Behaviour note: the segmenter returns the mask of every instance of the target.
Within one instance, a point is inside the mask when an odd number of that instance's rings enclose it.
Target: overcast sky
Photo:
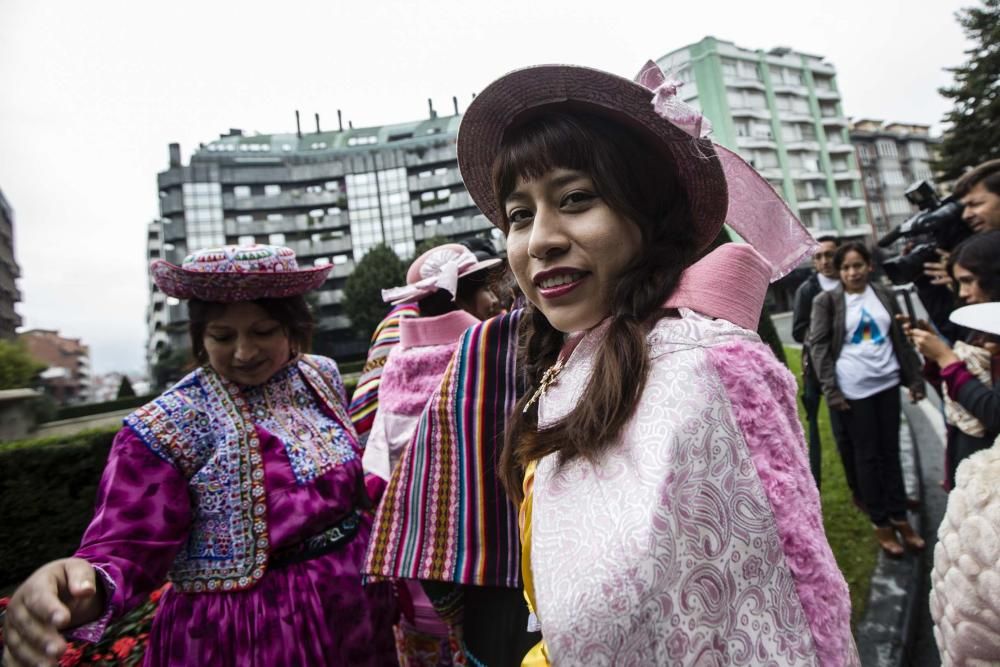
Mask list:
[[[90,345],[95,372],[141,370],[145,364],[145,225],[158,216],[156,174],[167,167],[167,143],[180,142],[186,162],[193,148],[232,127],[268,133],[294,131],[294,109],[302,110],[304,129],[313,127],[312,113],[319,112],[325,129],[335,127],[337,108],[358,127],[414,120],[425,116],[429,96],[441,113],[450,113],[453,94],[464,108],[472,94],[509,69],[551,61],[587,65],[632,77],[644,62],[709,35],[753,49],[785,46],[826,57],[837,69],[845,114],[939,125],[949,105],[935,90],[951,81],[944,68],[962,63],[967,44],[952,14],[970,1],[803,0],[747,2],[622,0],[562,2],[543,0],[190,1],[0,0],[0,188],[16,211],[15,251],[20,267],[24,327],[57,329]]]

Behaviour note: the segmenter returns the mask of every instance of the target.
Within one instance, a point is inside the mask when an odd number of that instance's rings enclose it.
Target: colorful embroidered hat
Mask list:
[[[497,226],[504,229],[502,212],[498,210],[492,183],[492,165],[508,129],[516,128],[543,111],[556,110],[594,112],[633,129],[660,148],[673,178],[686,191],[700,249],[704,249],[716,238],[724,223],[729,224],[772,265],[772,281],[788,273],[809,254],[816,243],[771,185],[738,155],[708,139],[712,126],[699,111],[680,100],[676,93],[683,83],[667,78],[655,63],[650,60],[633,81],[602,71],[572,65],[542,65],[510,72],[489,85],[472,101],[461,121],[457,143],[459,167],[468,192],[485,215]]]
[[[415,260],[408,269],[406,278],[407,284],[403,286],[382,290],[383,300],[393,305],[417,301],[441,289],[448,291],[454,300],[459,279],[481,270],[493,267],[503,261],[498,258],[479,260],[471,249],[461,244],[449,243],[428,250]]]
[[[152,262],[150,269],[154,282],[168,296],[184,299],[197,299],[210,302],[229,303],[267,298],[282,298],[303,294],[322,285],[333,267],[329,265],[299,269],[293,250],[284,246],[255,245],[246,247],[230,246],[200,250],[188,255],[179,267],[161,259]]]

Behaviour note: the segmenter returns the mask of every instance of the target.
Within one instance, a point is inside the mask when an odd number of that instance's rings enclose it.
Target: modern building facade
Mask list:
[[[940,142],[940,138],[931,137],[928,125],[889,123],[874,119],[858,119],[850,123],[850,136],[861,170],[869,217],[878,236],[883,235],[918,211],[904,196],[905,190],[913,183],[924,180],[933,182],[933,175],[930,163],[934,149]]]
[[[317,328],[313,347],[319,352],[337,357],[363,355],[368,341],[358,340],[342,307],[343,285],[359,260],[374,246],[385,242],[404,260],[412,257],[416,244],[430,237],[457,239],[493,234],[493,227],[478,210],[462,184],[457,165],[455,142],[460,116],[440,117],[432,110],[427,120],[375,127],[320,132],[318,117],[316,132],[262,135],[233,130],[195,151],[187,165],[182,164],[179,145],[171,143],[169,168],[158,175],[161,218],[148,224],[148,260],[161,257],[178,264],[192,250],[215,245],[263,243],[289,245],[296,253],[300,264],[334,264],[332,274],[316,296]],[[166,352],[186,348],[186,306],[160,293],[150,281],[147,360],[151,368]],[[499,247],[503,240],[492,235]]]
[[[32,329],[18,335],[30,355],[48,367],[40,375],[43,388],[59,405],[68,405],[89,402],[91,395],[91,370],[88,346],[84,345],[79,339],[61,337],[56,330]]]
[[[15,309],[15,304],[21,301],[21,295],[17,286],[16,281],[20,274],[19,267],[15,259],[14,248],[14,211],[0,190],[0,338],[13,340],[16,336],[16,328],[22,324],[22,319]]]
[[[849,124],[843,112],[834,66],[820,57],[783,48],[751,50],[710,36],[671,52],[656,61],[663,70],[685,84],[678,91],[682,99],[700,109],[713,125],[713,139],[743,156],[775,187],[814,235],[833,234],[848,237],[870,236],[872,232],[865,205],[860,174],[847,130]]]

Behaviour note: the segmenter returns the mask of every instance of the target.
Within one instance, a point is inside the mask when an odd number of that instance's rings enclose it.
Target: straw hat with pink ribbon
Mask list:
[[[816,242],[771,185],[737,154],[709,139],[711,125],[701,112],[681,100],[677,94],[683,83],[666,76],[654,62],[648,61],[634,81],[605,72],[584,67],[565,65],[543,65],[517,70],[497,79],[476,96],[463,117],[457,142],[459,165],[466,186],[475,203],[493,223],[502,229],[506,226],[494,196],[491,171],[507,130],[518,127],[540,113],[549,110],[581,111],[605,116],[638,132],[667,158],[665,178],[673,177],[686,192],[701,249],[708,247],[726,223],[760,254],[772,281],[786,275],[810,254]]]

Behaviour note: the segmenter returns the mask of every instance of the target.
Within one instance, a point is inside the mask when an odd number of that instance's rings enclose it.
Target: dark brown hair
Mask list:
[[[261,299],[252,302],[261,307],[271,318],[279,322],[289,339],[293,351],[299,353],[309,351],[314,327],[314,320],[305,298],[300,295],[286,298]],[[189,328],[193,355],[199,364],[208,363],[208,358],[204,343],[205,330],[211,321],[222,316],[230,304],[225,303],[209,302],[192,299],[188,302]]]
[[[634,411],[644,388],[650,365],[646,337],[650,328],[663,313],[662,306],[676,286],[681,273],[695,258],[697,251],[691,214],[685,192],[676,185],[673,162],[654,148],[657,142],[601,116],[584,113],[545,112],[506,134],[493,166],[493,183],[500,211],[520,178],[531,180],[559,167],[588,173],[601,197],[612,210],[637,225],[641,232],[643,252],[627,266],[613,292],[608,329],[598,349],[591,378],[575,408],[557,424],[540,431],[537,426],[537,406],[525,414],[524,407],[540,383],[541,376],[556,361],[564,342],[563,333],[555,329],[538,309],[530,304],[520,322],[519,368],[525,373],[527,390],[509,418],[500,465],[501,479],[512,498],[521,499],[523,470],[530,461],[558,452],[560,465],[581,456],[595,461],[620,433]]]
[[[987,190],[1000,196],[1000,159],[995,159],[983,163],[962,175],[957,181],[954,188],[954,195],[959,198],[966,196],[975,186],[982,183]]]
[[[834,255],[833,262],[836,270],[840,271],[847,254],[852,251],[858,253],[868,265],[872,265],[872,256],[870,251],[863,243],[856,241],[848,241],[838,247]]]
[[[947,267],[950,275],[954,281],[954,266],[957,264],[976,276],[979,286],[988,296],[991,301],[1000,301],[1000,231],[989,231],[971,236],[957,246],[950,255]]]

